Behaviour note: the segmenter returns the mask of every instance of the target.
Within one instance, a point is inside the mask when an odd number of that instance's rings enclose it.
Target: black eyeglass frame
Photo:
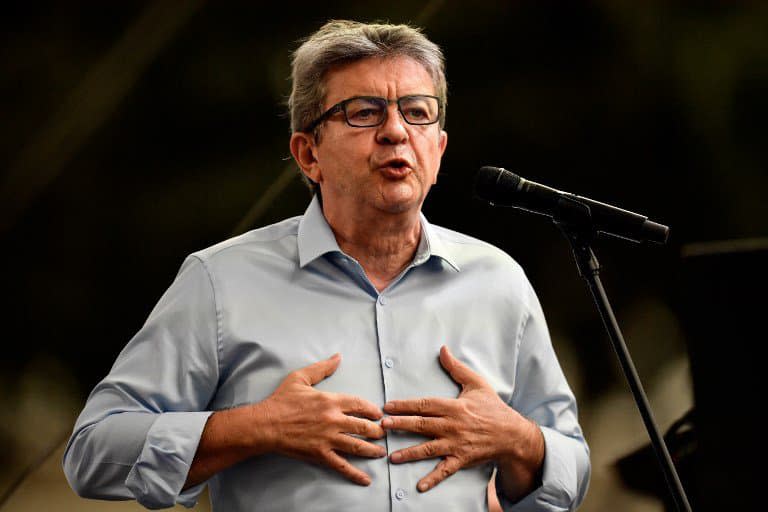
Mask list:
[[[347,116],[346,106],[349,102],[360,99],[382,101],[386,101],[387,106],[393,103],[397,103],[398,111],[405,122],[412,125],[423,126],[434,124],[441,120],[443,113],[443,105],[439,97],[431,95],[422,94],[404,95],[394,100],[381,97],[371,96],[356,96],[345,99],[334,105],[329,108],[313,121],[309,123],[303,131],[305,133],[312,133],[317,127],[331,116],[340,111],[344,113],[345,122],[349,126],[357,128],[364,128],[380,126],[386,121],[387,115],[384,116],[380,122],[372,125],[356,125],[351,123]],[[431,98],[436,100],[438,105],[438,113],[437,118],[433,121],[422,123],[417,123],[409,121],[403,113],[400,101],[412,98]]]

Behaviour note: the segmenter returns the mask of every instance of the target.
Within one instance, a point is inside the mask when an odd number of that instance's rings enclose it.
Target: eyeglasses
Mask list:
[[[363,128],[379,126],[387,119],[388,104],[397,103],[399,112],[406,123],[413,125],[427,125],[436,123],[440,118],[442,106],[438,97],[427,95],[407,95],[394,100],[378,97],[360,96],[346,99],[332,106],[312,122],[308,124],[304,132],[311,132],[319,125],[337,112],[343,112],[348,126]]]

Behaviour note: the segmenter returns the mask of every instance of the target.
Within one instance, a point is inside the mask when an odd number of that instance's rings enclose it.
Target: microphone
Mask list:
[[[475,192],[478,197],[487,201],[492,205],[513,207],[549,217],[556,221],[563,221],[568,212],[573,210],[574,203],[578,203],[582,209],[586,209],[591,220],[593,228],[597,232],[639,243],[647,241],[663,244],[667,241],[669,230],[667,226],[651,221],[646,217],[614,206],[562,191],[527,180],[503,168],[484,166],[478,172],[475,182]]]

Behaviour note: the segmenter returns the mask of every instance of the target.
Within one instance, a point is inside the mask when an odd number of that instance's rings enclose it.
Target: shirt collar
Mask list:
[[[298,232],[298,241],[299,263],[300,267],[303,267],[317,258],[329,252],[341,252],[334,235],[322,212],[322,208],[317,195],[314,196],[299,223]]]
[[[435,229],[427,220],[423,213],[419,213],[422,227],[422,238],[414,260],[415,265],[428,260],[430,256],[434,256],[440,258],[450,265],[455,271],[459,272],[460,268],[452,255],[437,233]]]
[[[299,264],[302,268],[325,253],[342,252],[330,227],[324,216],[320,202],[316,194],[309,205],[299,223],[298,232],[298,241]],[[420,213],[420,218],[422,229],[421,239],[413,263],[415,265],[419,265],[425,262],[432,256],[441,258],[457,271],[460,271],[459,267],[435,231],[434,227],[428,222],[424,215]]]

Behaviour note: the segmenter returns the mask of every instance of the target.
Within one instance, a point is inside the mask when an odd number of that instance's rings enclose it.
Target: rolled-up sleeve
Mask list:
[[[211,412],[207,410],[215,391],[219,375],[219,319],[213,282],[202,261],[193,255],[186,259],[173,283],[160,300],[141,329],[121,352],[110,372],[92,391],[76,423],[63,458],[64,471],[72,488],[82,497],[117,500],[134,499],[147,508],[166,508],[178,503],[193,507],[204,484],[181,492],[206,422]]]
[[[558,512],[575,510],[583,500],[587,490],[590,474],[589,450],[578,422],[576,401],[562,371],[552,346],[543,312],[534,292],[529,289],[530,310],[520,331],[516,382],[510,405],[522,414],[539,424],[545,441],[545,456],[543,466],[542,485],[517,503],[513,503],[504,496],[497,476],[496,486],[498,497],[503,509],[513,511],[545,511]]]

